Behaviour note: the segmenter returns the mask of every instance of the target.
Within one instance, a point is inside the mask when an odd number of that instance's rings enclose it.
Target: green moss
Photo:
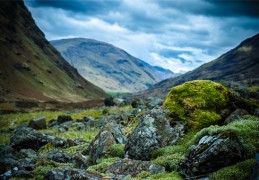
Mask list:
[[[116,161],[120,159],[121,158],[115,157],[116,158],[112,157],[114,158],[102,158],[98,160],[100,162],[97,165],[91,166],[87,169],[89,172],[98,173],[104,176],[105,177],[110,177],[114,174],[104,174],[105,171],[108,167],[109,166],[115,162]]]
[[[123,158],[124,156],[124,150],[125,144],[113,144],[110,149],[110,155],[113,157],[118,157]]]
[[[259,151],[259,140],[258,142],[259,134],[259,118],[254,117],[250,116],[246,116],[241,119],[233,122],[225,126],[221,126],[221,127],[216,125],[205,128],[200,131],[194,136],[190,142],[190,144],[196,144],[203,136],[208,135],[212,135],[225,132],[230,133],[234,133],[238,138],[240,142],[245,149],[247,153],[248,156],[252,156],[257,152]]]
[[[259,90],[259,86],[250,86],[252,87],[248,87],[247,90],[250,92],[258,92]]]
[[[169,109],[173,116],[182,121],[186,121],[191,128],[196,129],[200,129],[206,127],[210,125],[216,124],[220,119],[221,121],[220,110],[224,109],[228,103],[229,99],[229,92],[227,88],[218,83],[213,82],[208,80],[197,80],[191,81],[178,86],[172,88],[167,97],[164,104],[164,107]]]
[[[146,179],[149,180],[159,180],[157,179],[162,180],[182,180],[182,177],[176,172],[169,172],[171,173],[167,172],[163,172],[165,173],[160,173],[156,175],[152,176]]]
[[[231,179],[240,180],[250,179],[250,174],[251,176],[252,169],[255,165],[256,164],[256,160],[254,159],[248,159],[248,160],[238,163],[234,165],[223,168],[209,175],[210,179],[215,180],[227,180]]]

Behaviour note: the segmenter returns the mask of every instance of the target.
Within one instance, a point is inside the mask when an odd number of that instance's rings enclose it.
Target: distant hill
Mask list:
[[[258,89],[259,83],[259,34],[245,40],[239,45],[235,48],[222,55],[218,58],[197,68],[194,70],[177,77],[167,79],[156,84],[151,88],[145,91],[139,92],[133,96],[140,97],[157,96],[161,97],[165,97],[169,91],[172,87],[183,83],[187,81],[199,79],[205,79],[220,82],[228,86],[241,88],[245,88],[250,87],[250,89]]]
[[[148,68],[153,72],[155,72],[153,73],[157,75],[160,80],[164,80],[172,77],[176,77],[182,74],[180,73],[175,73],[168,69],[163,68],[159,66],[153,66],[141,60],[140,60],[142,64],[146,66]]]
[[[36,25],[30,13],[21,0],[16,0],[14,1],[0,1],[0,55],[0,101],[36,101],[40,102],[47,101],[72,102],[78,102],[92,100],[101,99],[105,96],[105,92],[98,87],[87,81],[72,67],[62,57],[59,53],[45,38],[43,33]]]
[[[161,68],[159,69],[148,64],[132,56],[123,50],[116,47],[110,44],[90,39],[80,38],[74,38],[70,39],[67,39],[51,41],[51,43],[62,55],[71,65],[78,69],[79,73],[88,80],[93,83],[94,83],[106,91],[115,92],[135,92],[141,90],[146,89],[168,76],[174,75],[171,71]]]

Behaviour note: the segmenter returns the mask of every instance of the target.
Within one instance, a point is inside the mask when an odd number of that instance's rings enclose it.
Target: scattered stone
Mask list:
[[[89,146],[88,149],[83,151],[83,154],[89,154],[91,160],[93,164],[96,164],[98,159],[103,156],[107,156],[109,153],[110,148],[113,144],[120,143],[125,143],[126,139],[126,137],[123,130],[121,125],[119,125],[113,121],[111,122],[110,122],[103,128],[100,131],[97,135],[92,141]]]
[[[105,106],[114,106],[113,97],[111,96],[109,96],[105,98],[104,101]]]
[[[49,151],[48,151],[46,155],[45,155],[47,159],[58,162],[63,163],[67,163],[71,161],[72,159],[72,157],[68,154],[58,150],[51,150]]]
[[[118,107],[123,106],[125,105],[125,100],[121,98],[115,98],[114,97],[113,102],[115,106],[120,106]]]
[[[232,113],[231,113],[229,117],[226,118],[223,124],[225,124],[225,125],[230,123],[236,120],[240,119],[245,115],[249,115],[249,114],[246,110],[242,109],[237,109]]]
[[[97,127],[100,128],[106,125],[107,121],[108,122],[106,118],[104,117],[100,117],[96,124]]]
[[[10,146],[15,149],[17,150],[24,149],[30,149],[37,150],[48,143],[50,143],[54,145],[55,146],[61,147],[65,146],[66,141],[62,139],[52,136],[46,134],[40,133],[30,128],[26,127],[23,127],[16,129],[15,134],[11,137],[10,142]]]
[[[215,135],[206,135],[200,139],[197,145],[193,145],[190,149],[189,155],[183,159],[180,163],[180,173],[188,179],[194,176],[199,176],[207,174],[216,171],[221,168],[232,165],[236,163],[245,159],[245,155],[243,147],[240,144],[238,139],[235,134],[231,133],[222,133]]]
[[[85,144],[87,142],[83,139],[81,138],[78,138],[74,139],[67,139],[67,141],[66,146],[69,147],[81,145]]]
[[[13,178],[11,177],[22,178],[33,178],[33,175],[29,172],[25,170],[18,167],[14,167],[14,168],[8,171],[3,174],[0,175],[0,179],[4,179],[2,180]]]
[[[56,170],[50,171],[44,176],[44,180],[61,180],[68,179],[89,180],[102,180],[102,176],[98,174],[89,172],[85,170],[72,168],[67,168],[60,170]]]
[[[138,98],[137,98],[133,100],[132,99],[131,105],[134,109],[135,108],[139,107],[140,108],[144,106],[144,103],[142,99]]]
[[[145,160],[150,160],[151,156],[152,156],[152,152],[162,147],[175,144],[184,134],[184,125],[177,123],[173,129],[165,115],[169,112],[160,108],[155,108],[148,113],[142,117],[141,121],[131,135],[127,141],[125,146],[125,150],[126,154],[132,159]]]
[[[160,98],[156,97],[152,97],[154,98],[148,98],[146,102],[146,106],[150,109],[152,109],[158,106],[162,106],[164,102],[164,100]]]
[[[150,161],[144,161],[127,159],[123,159],[117,161],[108,167],[105,171],[105,173],[110,173],[115,174],[115,177],[119,175],[119,177],[123,177],[121,178],[131,175],[129,176],[134,177],[143,172],[148,172],[152,173],[149,175],[152,175],[160,173],[165,172],[165,168],[164,167],[152,164]]]
[[[37,154],[34,150],[30,149],[21,149],[19,152],[19,157],[22,158],[33,158],[37,156]]]
[[[129,120],[129,118],[130,114],[126,112],[122,112],[119,114],[112,114],[107,117],[108,121],[114,121],[118,124],[120,124],[124,125],[124,126],[128,124]]]
[[[37,130],[42,129],[46,129],[47,127],[46,123],[46,119],[43,115],[43,117],[36,118],[31,120],[30,121],[28,125],[28,127],[30,127]]]
[[[256,156],[256,164],[252,171],[251,178],[250,180],[259,180],[259,153],[257,153]]]
[[[72,116],[66,116],[60,115],[62,116],[58,116],[57,123],[60,124],[74,120],[70,117]]]
[[[82,168],[87,169],[90,165],[91,167],[91,164],[89,158],[86,156],[85,156],[78,152],[78,153],[75,154],[73,158],[73,160],[76,165],[76,167],[82,169]]]

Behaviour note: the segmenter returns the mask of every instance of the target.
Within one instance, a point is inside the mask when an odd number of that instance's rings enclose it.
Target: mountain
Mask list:
[[[200,79],[205,79],[220,82],[228,86],[233,87],[241,88],[241,89],[249,87],[252,88],[258,88],[259,84],[259,34],[245,40],[239,45],[235,48],[222,55],[218,58],[199,67],[194,70],[177,77],[167,79],[156,84],[151,88],[145,91],[140,92],[133,95],[136,97],[141,97],[154,96],[165,97],[168,93],[170,89],[174,86],[181,84],[187,81],[195,80]]]
[[[146,89],[150,87],[154,84],[160,81],[159,77],[164,76],[167,72],[172,73],[163,69],[154,71],[154,68],[150,69],[148,65],[142,61],[132,56],[123,50],[116,47],[110,44],[90,39],[78,38],[73,38],[71,39],[67,39],[51,41],[51,43],[62,55],[71,65],[78,69],[79,73],[89,81],[94,83],[98,82],[97,85],[106,91],[115,92],[135,92],[141,90]]]
[[[86,80],[72,67],[62,57],[59,53],[45,38],[42,32],[35,23],[30,13],[21,0],[17,0],[13,1],[0,1],[0,50],[0,101],[34,101],[39,102],[48,101],[71,102],[78,102],[96,99],[102,99],[105,95],[104,91]]]
[[[158,77],[160,80],[164,80],[172,77],[176,77],[182,74],[180,73],[175,73],[168,69],[163,68],[159,66],[153,66],[149,64],[144,61],[140,60],[142,64],[148,68],[153,72],[154,72],[155,75],[158,76]]]

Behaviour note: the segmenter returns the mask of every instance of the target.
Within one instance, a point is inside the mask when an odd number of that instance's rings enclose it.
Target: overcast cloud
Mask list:
[[[31,12],[34,19],[48,40],[52,40],[76,37],[81,37],[94,39],[110,43],[153,65],[158,65],[176,72],[184,71],[188,71],[216,58],[220,55],[233,48],[245,39],[259,33],[259,1],[239,1],[231,0],[227,1],[205,0],[72,0],[25,0],[25,3]]]

